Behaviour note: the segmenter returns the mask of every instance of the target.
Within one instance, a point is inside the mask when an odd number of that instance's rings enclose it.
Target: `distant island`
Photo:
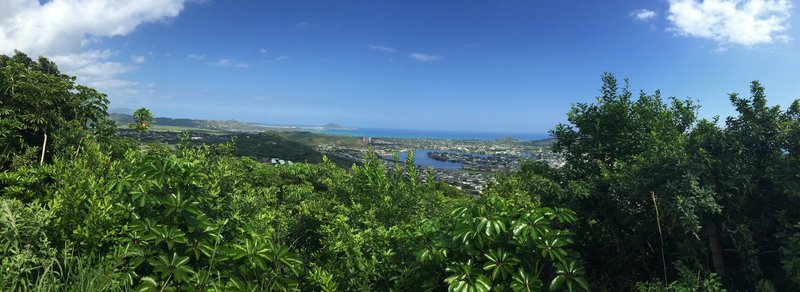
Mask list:
[[[355,128],[344,127],[338,124],[334,123],[328,123],[322,126],[323,131],[324,130],[358,130]]]

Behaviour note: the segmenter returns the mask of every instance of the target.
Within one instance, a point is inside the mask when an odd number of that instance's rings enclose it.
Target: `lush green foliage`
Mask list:
[[[568,113],[569,123],[554,129],[555,150],[565,155],[566,165],[555,169],[539,162],[524,161],[520,171],[501,174],[482,196],[475,198],[433,181],[431,174],[416,169],[411,152],[407,161],[388,170],[382,160],[370,154],[362,164],[343,169],[324,157],[320,164],[273,165],[234,154],[255,149],[237,147],[236,141],[210,146],[192,143],[186,134],[176,146],[140,145],[115,135],[107,119],[105,96],[73,82],[44,57],[35,62],[20,53],[12,57],[0,56],[0,163],[0,290],[90,291],[101,290],[173,291],[350,290],[548,291],[615,290],[665,291],[788,290],[800,288],[800,176],[800,101],[785,110],[767,106],[763,87],[754,81],[750,98],[730,97],[740,115],[727,119],[723,128],[717,121],[696,120],[693,102],[673,99],[665,103],[658,94],[634,97],[625,84],[620,90],[613,75],[603,75],[602,96],[593,104],[578,104]],[[139,119],[149,125],[147,114]]]
[[[75,78],[60,73],[56,65],[42,56],[36,62],[23,53],[17,52],[13,57],[0,55],[0,170],[8,169],[14,165],[31,165],[37,162],[41,164],[56,155],[67,156],[77,154],[88,141],[98,136],[107,137],[112,134],[114,129],[113,122],[107,118],[107,96],[95,90],[75,83]]]
[[[552,132],[556,139],[554,149],[564,155],[567,164],[557,170],[534,162],[523,163],[522,171],[502,180],[505,185],[516,185],[526,194],[540,193],[543,204],[567,207],[581,215],[576,227],[578,251],[585,257],[590,280],[608,289],[632,289],[636,282],[658,279],[663,283],[692,274],[708,277],[694,281],[673,282],[669,287],[684,286],[688,289],[699,289],[704,280],[718,279],[728,287],[738,289],[773,287],[783,290],[798,288],[797,230],[794,226],[800,221],[798,210],[798,134],[800,102],[794,102],[788,110],[767,106],[763,87],[757,82],[752,82],[750,98],[730,97],[739,114],[726,120],[725,127],[720,128],[717,120],[695,120],[696,107],[688,100],[673,99],[665,103],[657,91],[653,96],[641,92],[636,100],[625,84],[620,90],[613,75],[605,74],[601,95],[594,104],[576,104],[568,115],[569,123],[560,125]],[[708,287],[719,286],[709,282]]]
[[[106,255],[96,265],[109,268],[113,287],[152,290],[166,288],[182,290],[203,289],[287,290],[335,288],[353,290],[416,289],[423,282],[435,287],[447,283],[456,288],[463,286],[456,281],[444,280],[460,275],[450,269],[476,263],[480,274],[492,275],[488,285],[507,286],[514,281],[529,285],[554,282],[553,287],[583,285],[578,254],[568,249],[572,234],[562,228],[552,228],[549,222],[570,223],[576,216],[568,210],[506,205],[503,197],[493,197],[485,203],[465,197],[448,199],[430,183],[423,183],[414,168],[406,167],[386,171],[380,160],[371,157],[364,165],[342,170],[327,161],[318,167],[306,164],[275,166],[230,156],[232,145],[214,148],[179,147],[176,151],[156,147],[128,151],[122,159],[113,159],[97,149],[68,160],[57,159],[46,167],[19,168],[2,174],[7,185],[3,193],[3,234],[13,234],[2,239],[9,261],[3,265],[22,274],[7,274],[8,287],[36,283],[52,261],[62,261],[59,253]],[[429,246],[437,245],[442,237],[450,238],[451,257],[444,256],[436,262],[416,259]],[[503,266],[499,261],[506,259],[525,262]],[[495,256],[495,264],[503,267],[491,270],[488,260]],[[434,221],[443,227],[431,229]],[[437,272],[420,273],[421,269]]]
[[[275,166],[232,155],[236,148],[232,143],[210,147],[191,145],[186,135],[176,150],[157,146],[109,148],[115,137],[87,139],[82,152],[56,156],[42,166],[31,164],[15,165],[0,175],[3,217],[0,244],[4,245],[1,287],[11,289],[133,289],[145,291],[178,290],[413,290],[425,283],[431,288],[448,286],[456,291],[469,288],[452,278],[462,276],[453,267],[468,268],[469,263],[479,263],[478,274],[492,275],[486,285],[525,288],[552,282],[552,288],[586,287],[580,271],[580,258],[568,246],[572,235],[562,226],[555,228],[548,223],[567,224],[576,219],[569,210],[540,208],[534,205],[503,205],[504,199],[498,195],[489,201],[498,206],[484,210],[484,200],[476,200],[437,184],[417,171],[411,156],[404,166],[388,170],[378,157],[368,156],[363,166],[341,169],[326,159],[319,165],[300,164]],[[434,262],[416,257],[444,236],[451,237],[452,258],[445,256]],[[481,217],[499,220],[480,224],[472,235],[480,244],[472,245],[466,236],[457,241],[454,234]],[[516,233],[504,225],[533,224]],[[503,266],[503,261],[538,260]],[[486,259],[492,259],[500,267],[492,271]],[[430,229],[434,221],[443,226],[441,232]],[[516,238],[516,243],[503,243],[507,238]],[[447,226],[459,226],[457,230],[448,230]]]
[[[128,124],[129,128],[141,134],[147,131],[150,127],[153,121],[153,116],[151,112],[145,108],[138,108],[133,114],[133,122]]]

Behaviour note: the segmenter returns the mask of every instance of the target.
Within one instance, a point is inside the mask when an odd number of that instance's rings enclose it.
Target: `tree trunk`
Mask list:
[[[715,223],[708,219],[705,223],[706,235],[708,239],[711,252],[712,261],[714,266],[715,271],[724,281],[726,274],[723,256],[723,251],[719,240],[720,234],[718,229]]]
[[[42,147],[40,162],[40,166],[44,164],[43,163],[44,161],[46,148],[47,140],[48,137],[46,131],[44,134],[44,139]]]
[[[622,254],[623,254],[622,244],[624,240],[623,236],[621,234],[619,226],[615,224],[613,229],[612,230],[614,236],[615,242],[614,240],[616,252],[618,256]]]

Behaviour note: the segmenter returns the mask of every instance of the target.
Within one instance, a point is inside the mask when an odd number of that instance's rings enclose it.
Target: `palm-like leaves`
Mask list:
[[[418,260],[422,263],[435,264],[447,261],[469,259],[468,264],[449,266],[446,270],[450,275],[446,280],[451,290],[464,291],[479,291],[487,287],[509,287],[516,291],[540,291],[543,287],[543,279],[549,282],[556,281],[552,288],[571,287],[588,287],[579,268],[580,262],[575,253],[569,251],[569,247],[573,242],[571,232],[554,227],[576,221],[575,212],[560,208],[543,208],[515,207],[504,198],[497,196],[491,196],[470,207],[460,208],[451,213],[455,228],[450,231],[448,236],[451,240],[437,246],[430,246],[418,253]],[[560,272],[555,279],[542,272],[548,270],[547,264]],[[474,270],[471,263],[477,263],[487,274]],[[572,264],[565,266],[560,262],[566,262]]]
[[[246,239],[241,243],[233,245],[229,252],[229,257],[233,260],[244,260],[247,266],[251,269],[259,269],[266,272],[270,267],[275,268],[285,268],[294,274],[297,274],[298,268],[303,263],[298,255],[289,251],[287,247],[272,244],[264,241],[255,235]]]
[[[187,239],[186,234],[181,230],[173,226],[160,225],[156,228],[152,229],[150,237],[147,237],[154,239],[156,244],[166,243],[169,249],[172,250],[175,244],[187,244]]]
[[[478,270],[474,270],[469,261],[468,263],[449,267],[447,268],[447,272],[454,273],[444,281],[448,284],[448,291],[461,292],[482,292],[489,291],[492,285],[490,280]]]
[[[191,267],[188,265],[189,261],[189,257],[176,254],[178,253],[174,253],[170,256],[164,255],[159,256],[155,259],[147,262],[153,267],[153,272],[160,273],[161,279],[171,279],[179,282],[183,282],[189,279],[194,273]]]
[[[519,260],[509,253],[502,250],[491,250],[486,254],[484,255],[487,260],[483,267],[484,270],[491,271],[491,276],[492,280],[500,278],[504,278],[509,275],[513,272],[514,268],[519,262]]]
[[[177,192],[169,195],[164,202],[165,209],[164,212],[165,217],[169,218],[173,216],[181,216],[192,215],[196,216],[202,214],[198,207],[199,203],[193,200],[192,198],[184,196],[180,191]]]
[[[511,289],[516,292],[542,291],[542,283],[540,279],[534,276],[529,275],[524,269],[520,268],[512,277],[512,282],[510,286]]]
[[[549,288],[552,292],[560,289],[566,285],[566,290],[571,291],[575,291],[579,289],[586,291],[590,291],[589,286],[587,281],[583,277],[584,272],[579,262],[572,260],[565,262],[559,262],[554,265],[556,269],[557,276],[551,281]]]

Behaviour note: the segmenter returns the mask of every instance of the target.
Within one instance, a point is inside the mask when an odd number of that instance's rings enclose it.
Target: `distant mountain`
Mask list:
[[[109,109],[110,114],[111,113],[115,113],[131,115],[134,113],[134,110],[130,108],[126,108],[122,107],[124,108],[115,108]]]
[[[225,131],[240,132],[261,132],[269,130],[268,127],[252,123],[245,123],[234,120],[210,120],[188,119],[175,119],[163,117],[158,117],[153,120],[153,125],[168,126],[191,128],[199,128],[216,129]],[[119,124],[117,125],[124,126],[134,122],[132,115],[112,112],[109,116]]]
[[[325,129],[339,129],[344,128],[340,125],[335,123],[328,123],[322,126]]]
[[[357,129],[353,128],[344,127],[338,124],[334,123],[329,123],[324,125],[321,127],[325,130],[355,130]]]
[[[110,112],[109,115],[113,120],[117,122],[117,124],[121,126],[125,126],[129,124],[134,122],[132,115],[115,112]]]

